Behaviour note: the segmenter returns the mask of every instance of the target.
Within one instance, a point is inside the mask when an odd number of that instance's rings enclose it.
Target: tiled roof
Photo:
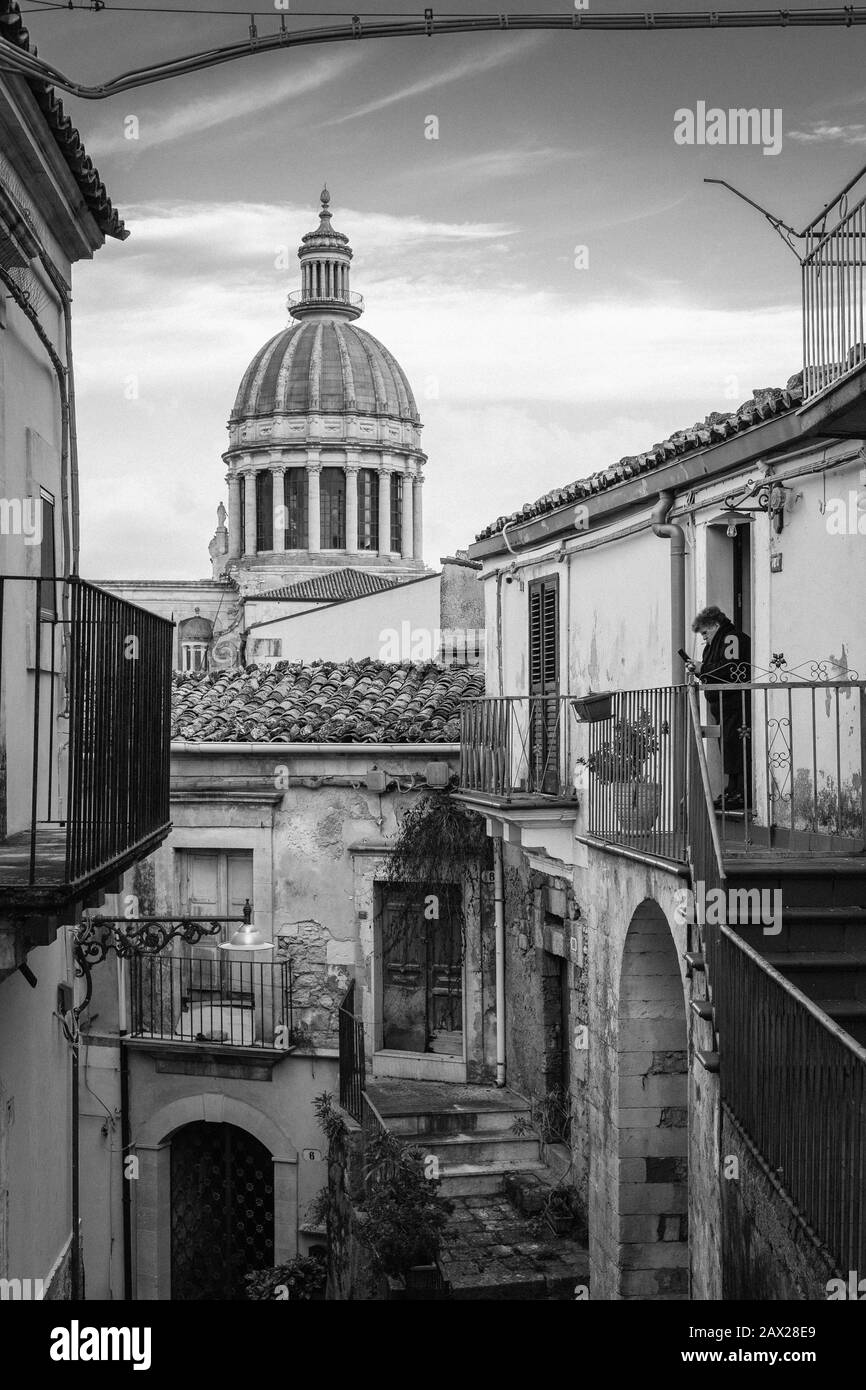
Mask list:
[[[802,403],[802,372],[789,379],[785,388],[768,388],[754,391],[752,398],[730,413],[714,412],[690,428],[676,432],[643,454],[623,457],[614,465],[545,495],[508,516],[501,516],[477,535],[476,540],[481,541],[502,531],[504,525],[522,522],[553,511],[561,506],[581,501],[644,473],[655,470],[673,459],[719,443],[729,437],[791,410]]]
[[[302,600],[331,602],[340,600],[357,598],[376,593],[395,587],[401,583],[400,579],[389,578],[361,570],[347,567],[331,571],[273,590],[246,596],[250,600]]]
[[[477,668],[457,667],[443,668],[432,663],[386,663],[367,659],[357,662],[300,664],[284,662],[221,673],[188,673],[174,676],[172,739],[201,742],[457,743],[460,736],[460,700],[484,694],[484,675]]]
[[[78,185],[87,206],[97,225],[104,235],[124,239],[128,233],[121,218],[112,205],[106,189],[93,163],[87,155],[80,137],[70,118],[65,115],[62,103],[49,84],[34,79],[26,78],[28,85],[43,114],[57,144]],[[0,0],[0,37],[26,52],[31,52],[29,33],[23,22],[17,0]]]

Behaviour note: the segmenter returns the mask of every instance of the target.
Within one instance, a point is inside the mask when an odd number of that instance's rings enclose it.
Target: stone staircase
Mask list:
[[[538,1135],[530,1128],[530,1105],[525,1099],[509,1089],[430,1082],[409,1083],[397,1080],[368,1083],[367,1095],[390,1131],[437,1160],[441,1194],[447,1198],[474,1197],[502,1192],[507,1175],[516,1172],[536,1172],[541,1176],[548,1171],[540,1156]]]
[[[866,856],[835,857],[747,858],[736,856],[725,862],[729,888],[780,890],[783,928],[777,933],[766,933],[762,924],[747,917],[728,924],[856,1041],[866,1045]]]

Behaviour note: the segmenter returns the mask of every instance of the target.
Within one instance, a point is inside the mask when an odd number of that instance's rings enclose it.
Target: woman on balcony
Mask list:
[[[714,721],[721,726],[722,775],[728,777],[726,789],[716,798],[715,807],[727,811],[745,810],[745,792],[744,773],[750,778],[750,748],[751,698],[749,692],[715,691],[708,688],[705,692],[708,709]],[[751,675],[749,637],[737,629],[724,612],[716,606],[708,606],[697,614],[692,624],[692,630],[704,638],[705,644],[700,667],[688,662],[689,669],[707,686],[747,683]]]

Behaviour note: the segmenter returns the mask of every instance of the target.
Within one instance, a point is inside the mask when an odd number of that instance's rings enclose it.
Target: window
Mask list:
[[[186,672],[195,672],[205,670],[207,666],[207,644],[199,642],[183,642],[181,648],[181,669]]]
[[[379,551],[379,523],[378,519],[379,497],[379,476],[375,470],[362,469],[358,476],[358,546],[360,550]]]
[[[176,893],[180,914],[192,916],[242,916],[245,900],[253,901],[253,851],[239,850],[176,850]],[[221,940],[228,940],[237,929],[238,924],[223,923]]]
[[[403,476],[392,472],[391,477],[390,517],[391,526],[390,549],[392,553],[402,554],[402,512],[403,490]]]
[[[253,660],[258,661],[267,658],[281,658],[282,639],[256,638],[251,643],[251,654]]]
[[[345,518],[345,476],[342,469],[331,467],[324,467],[321,472],[320,495],[321,549],[346,549]]]
[[[287,469],[284,475],[284,505],[286,522],[284,544],[286,550],[302,550],[308,547],[307,509],[307,474],[305,469],[295,467]]]
[[[53,497],[43,490],[40,497],[41,515],[40,574],[43,581],[53,581],[56,575],[56,568],[54,502]],[[52,582],[44,582],[42,586],[41,599],[41,610],[43,614],[56,616],[56,584]]]
[[[273,475],[267,470],[261,470],[256,475],[256,553],[273,551]]]

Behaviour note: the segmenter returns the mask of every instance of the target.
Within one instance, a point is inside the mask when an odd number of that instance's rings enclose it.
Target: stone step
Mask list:
[[[739,934],[763,953],[785,951],[796,952],[806,950],[837,951],[849,954],[866,956],[866,908],[849,905],[841,907],[782,908],[782,931],[772,934],[765,932],[760,924],[744,922],[731,923]]]
[[[516,1172],[535,1172],[541,1175],[549,1171],[541,1161],[506,1161],[488,1163],[474,1163],[454,1164],[441,1173],[440,1194],[447,1198],[461,1196],[476,1196],[503,1191],[505,1178],[508,1174]]]
[[[850,907],[863,907],[866,902],[866,855],[791,855],[770,852],[765,856],[726,856],[725,867],[729,887],[779,888],[782,892],[782,900],[784,908],[819,909]]]
[[[823,999],[842,998],[866,1001],[866,955],[840,952],[808,951],[764,952],[765,959],[807,995],[819,1002]]]
[[[498,1109],[492,1107],[474,1111],[389,1114],[386,1121],[388,1129],[408,1142],[421,1142],[415,1137],[423,1135],[427,1137],[506,1131],[518,1116],[529,1122],[531,1112],[528,1102],[524,1108],[516,1108],[512,1105],[504,1105]]]
[[[521,1163],[525,1160],[531,1163],[539,1159],[539,1137],[533,1132],[521,1136],[510,1130],[494,1131],[482,1130],[471,1133],[448,1134],[424,1133],[411,1137],[411,1143],[418,1146],[425,1154],[433,1154],[439,1159],[441,1172],[446,1172],[455,1164],[480,1164],[509,1161]]]

